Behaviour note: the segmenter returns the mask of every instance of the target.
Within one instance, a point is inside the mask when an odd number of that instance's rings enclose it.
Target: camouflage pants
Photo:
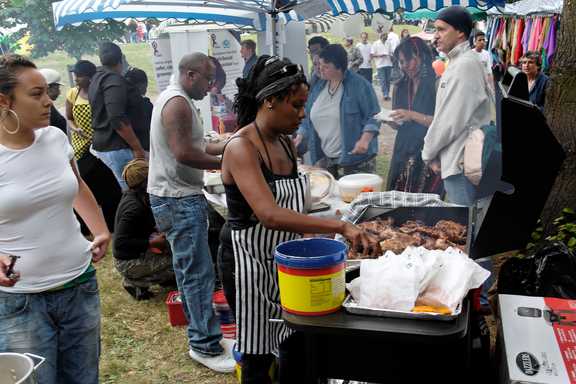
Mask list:
[[[130,260],[121,260],[115,259],[115,266],[122,276],[124,286],[128,286],[146,288],[154,284],[158,284],[175,280],[172,264],[171,252],[167,249],[161,254],[156,254],[147,250],[145,254],[138,258]]]

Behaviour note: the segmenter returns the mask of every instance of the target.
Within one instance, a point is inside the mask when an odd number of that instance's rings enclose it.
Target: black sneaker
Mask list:
[[[148,290],[148,288],[125,286],[123,284],[123,288],[136,300],[139,301],[144,300],[148,300],[152,298],[154,296],[153,293]]]

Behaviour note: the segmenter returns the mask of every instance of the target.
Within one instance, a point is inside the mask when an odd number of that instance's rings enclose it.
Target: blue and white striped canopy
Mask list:
[[[200,23],[211,23],[264,30],[266,25],[266,15],[272,7],[270,0],[64,0],[52,3],[54,20],[57,31],[67,25],[78,25],[86,21],[99,22],[111,19],[118,20],[134,19],[141,20],[150,18],[161,20],[172,19]],[[505,0],[300,0],[295,12],[280,13],[280,19],[286,22],[293,20],[302,20],[322,14],[337,16],[343,13],[353,14],[360,12],[391,12],[401,8],[408,11],[424,8],[436,10],[453,5],[486,9],[496,5],[503,6]]]

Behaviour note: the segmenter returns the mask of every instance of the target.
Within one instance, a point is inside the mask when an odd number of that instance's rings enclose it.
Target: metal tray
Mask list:
[[[354,300],[351,295],[348,295],[342,305],[346,312],[353,314],[360,315],[378,317],[425,320],[448,321],[455,320],[461,313],[462,303],[459,304],[453,314],[449,315],[426,313],[419,313],[400,311],[395,310],[377,309],[359,306]]]

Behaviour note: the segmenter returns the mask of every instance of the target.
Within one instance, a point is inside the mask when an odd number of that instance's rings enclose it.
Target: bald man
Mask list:
[[[232,343],[224,343],[220,329],[220,324],[212,308],[212,296],[214,288],[214,270],[208,244],[207,202],[203,194],[203,170],[221,168],[218,156],[223,152],[223,145],[207,144],[204,139],[204,129],[198,112],[192,100],[201,100],[206,96],[214,80],[215,67],[205,54],[198,53],[185,55],[180,61],[177,75],[173,77],[172,83],[159,96],[154,107],[151,120],[148,189],[152,211],[159,231],[165,233],[172,249],[174,270],[181,295],[183,308],[189,322],[188,327],[189,354],[191,358],[217,372],[233,372],[235,363],[231,354]]]

